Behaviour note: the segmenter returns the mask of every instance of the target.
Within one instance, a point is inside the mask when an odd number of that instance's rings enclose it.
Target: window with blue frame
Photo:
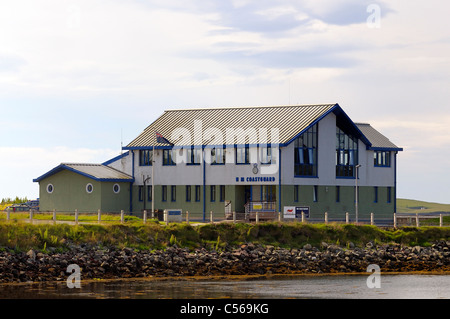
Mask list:
[[[190,185],[186,185],[186,202],[190,202],[191,200],[191,187]]]
[[[378,187],[374,187],[374,203],[378,203]]]
[[[153,157],[153,150],[140,150],[139,153],[139,166],[150,166],[152,165]]]
[[[318,123],[309,129],[294,141],[295,152],[294,150],[295,171],[294,173],[296,177],[317,177],[318,173]]]
[[[249,147],[249,145],[244,145],[246,146],[236,146],[236,164],[250,164]]]
[[[165,202],[167,201],[167,187],[168,186],[164,185],[162,187],[162,201]]]
[[[142,202],[144,197],[144,188],[143,186],[139,186],[139,201]]]
[[[215,185],[211,185],[210,188],[210,200],[211,202],[215,202],[216,198],[216,189]]]
[[[374,154],[374,166],[377,167],[390,167],[391,165],[390,161],[391,157],[391,152],[389,151],[375,151]]]
[[[201,161],[201,155],[202,151],[201,148],[196,148],[193,146],[190,147],[192,148],[187,149],[187,164],[190,165],[200,165]]]
[[[201,198],[201,186],[197,185],[195,187],[195,200],[196,202],[200,202]]]
[[[260,153],[260,160],[261,164],[272,164],[272,150],[271,145],[267,145],[265,146],[261,146],[259,147]]]
[[[171,201],[174,202],[176,201],[176,186],[174,185],[172,186],[171,187]]]
[[[340,203],[340,186],[336,186],[336,203]]]
[[[151,185],[147,185],[147,200],[151,202],[152,200],[152,187]]]
[[[225,185],[220,185],[220,202],[224,202],[225,200]]]
[[[211,164],[214,165],[224,165],[226,160],[225,155],[225,148],[223,147],[216,147],[211,149]]]
[[[163,152],[163,165],[166,166],[172,166],[176,165],[176,150],[172,149],[164,149]]]
[[[356,172],[356,165],[358,165],[358,139],[351,135],[346,133],[338,127],[336,129],[336,177],[341,178],[355,178]]]

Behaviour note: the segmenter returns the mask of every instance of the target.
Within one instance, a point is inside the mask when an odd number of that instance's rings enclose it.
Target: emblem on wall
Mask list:
[[[253,167],[252,171],[253,171],[254,174],[257,174],[259,170],[258,168],[258,164],[254,164]]]

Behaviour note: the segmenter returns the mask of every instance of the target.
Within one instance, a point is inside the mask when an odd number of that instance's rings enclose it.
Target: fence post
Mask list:
[[[416,213],[416,227],[419,227],[420,225],[418,213]]]
[[[393,214],[394,228],[398,227],[397,226],[396,213]]]
[[[278,212],[278,221],[281,222],[281,212]]]
[[[345,213],[346,217],[346,224],[349,224],[349,212],[347,212]]]
[[[189,226],[189,211],[186,211],[186,222]]]
[[[438,223],[440,223],[440,227],[443,227],[443,216],[441,213],[439,217],[440,222]]]
[[[301,215],[301,222],[304,223],[305,221],[305,214],[302,210]]]
[[[124,223],[124,210],[121,210],[121,218],[120,216],[121,223]]]
[[[210,211],[210,223],[213,223],[213,211]]]
[[[98,209],[98,223],[101,223],[101,211],[102,210]]]
[[[75,209],[75,224],[78,225],[78,209]]]
[[[374,215],[373,211],[370,215],[370,222],[373,227],[374,224]]]
[[[257,225],[259,222],[259,212],[256,212],[255,221]]]
[[[167,210],[164,210],[164,214],[163,212],[164,215],[164,219],[166,223],[166,226],[169,225],[169,220],[168,215],[169,217]]]
[[[52,216],[53,223],[56,223],[56,209],[53,209],[53,218]]]
[[[10,219],[10,207],[8,207],[7,210],[7,221],[11,220]]]
[[[147,220],[147,210],[144,210],[143,213],[143,223],[145,224]]]
[[[236,213],[237,212],[233,211],[233,223],[236,223]]]
[[[325,212],[325,224],[328,224],[328,212]]]

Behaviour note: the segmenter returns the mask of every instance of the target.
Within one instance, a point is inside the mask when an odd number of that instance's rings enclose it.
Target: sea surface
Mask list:
[[[368,275],[301,276],[294,276],[272,279],[227,279],[213,280],[209,279],[193,280],[159,280],[137,279],[81,282],[81,288],[68,288],[66,282],[9,284],[0,284],[0,299],[56,299],[60,298],[69,299],[73,298],[104,299],[202,299],[210,298],[257,299],[402,299],[450,299],[450,275],[381,275],[377,282]]]

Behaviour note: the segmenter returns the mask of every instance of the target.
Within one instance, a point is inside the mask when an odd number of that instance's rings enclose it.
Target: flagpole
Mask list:
[[[155,151],[154,153],[155,148],[153,144],[152,151],[152,185],[152,212],[151,216],[154,216],[154,204],[155,200],[154,195],[154,174],[155,156]]]

